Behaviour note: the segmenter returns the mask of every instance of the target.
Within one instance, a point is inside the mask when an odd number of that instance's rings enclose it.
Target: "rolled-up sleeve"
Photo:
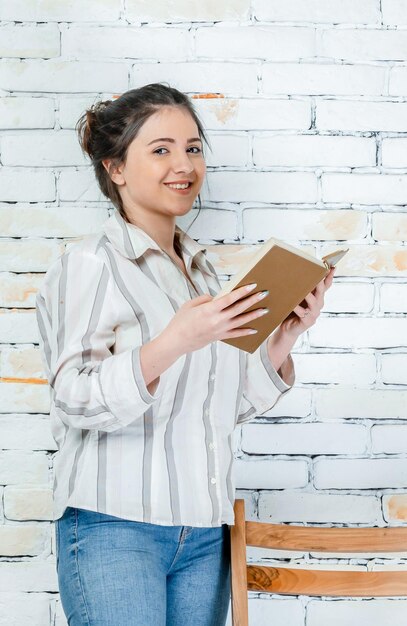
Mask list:
[[[280,398],[291,389],[295,381],[294,364],[290,354],[277,372],[273,366],[268,355],[268,337],[259,347],[254,353],[246,353],[246,363],[242,397],[239,409],[237,421],[238,424],[247,422],[273,408]]]
[[[142,374],[140,359],[141,344],[114,355],[115,329],[117,318],[115,302],[115,287],[108,265],[94,254],[71,252],[64,255],[50,268],[36,299],[36,310],[42,359],[51,389],[51,405],[63,422],[72,427],[77,428],[110,432],[123,427],[140,418],[162,395],[168,370],[162,374],[154,394],[149,393]]]

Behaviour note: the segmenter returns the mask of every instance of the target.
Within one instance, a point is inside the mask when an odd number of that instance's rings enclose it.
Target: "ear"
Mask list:
[[[116,184],[120,186],[125,184],[125,180],[122,172],[123,168],[123,164],[119,165],[114,165],[112,159],[106,159],[102,161],[103,168],[105,168],[109,175],[112,181]]]

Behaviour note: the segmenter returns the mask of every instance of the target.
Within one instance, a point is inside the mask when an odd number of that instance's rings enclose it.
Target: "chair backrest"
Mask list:
[[[246,554],[246,546],[260,547],[291,551],[330,553],[394,553],[407,552],[407,527],[369,528],[347,528],[283,525],[245,521],[245,513],[244,500],[235,500],[235,525],[231,527],[231,570],[232,616],[233,626],[248,626],[248,600],[247,591],[265,592],[290,595],[357,597],[407,596],[407,571],[359,571],[328,570],[304,568],[274,567],[256,565],[247,565]]]

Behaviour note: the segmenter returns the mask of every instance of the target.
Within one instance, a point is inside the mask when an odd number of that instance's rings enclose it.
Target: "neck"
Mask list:
[[[137,218],[126,210],[126,218],[128,222],[140,228],[152,238],[159,246],[159,247],[171,257],[181,256],[179,243],[175,233],[175,218],[163,219],[160,215],[156,218],[149,216],[149,219],[143,219],[143,215],[137,215]]]

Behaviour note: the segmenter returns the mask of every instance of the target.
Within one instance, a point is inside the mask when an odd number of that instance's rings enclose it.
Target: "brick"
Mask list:
[[[285,626],[288,624],[291,626],[303,626],[304,622],[304,607],[299,599],[273,599],[257,597],[254,598],[249,596],[248,605],[249,623],[258,626]],[[229,607],[229,615],[225,626],[231,626],[231,607]]]
[[[317,100],[316,109],[316,127],[321,130],[352,131],[398,131],[402,132],[407,131],[407,103],[399,102],[388,102],[382,101],[376,102],[347,100]]]
[[[89,162],[85,157],[80,147],[76,133],[69,131],[63,131],[51,133],[42,133],[34,132],[23,134],[9,134],[3,137],[1,144],[2,150],[2,161],[4,165],[13,166],[41,166],[48,167],[72,165],[83,165]]]
[[[224,166],[231,166],[244,167],[248,165],[250,157],[249,148],[249,139],[247,135],[215,134],[211,133],[209,137],[210,144],[212,152],[204,148],[206,165],[209,167]]]
[[[80,117],[95,101],[95,96],[85,96],[67,97],[61,94],[59,102],[59,123],[62,129],[74,129]],[[105,94],[99,99],[106,100],[111,99],[111,94]]]
[[[158,59],[173,60],[187,60],[189,52],[188,30],[177,28],[152,28],[144,27],[132,28],[123,23],[121,27],[95,26],[73,26],[62,30],[62,54],[71,57],[78,57],[82,60],[85,56],[94,59],[103,56],[122,59],[126,58],[148,60]]]
[[[52,521],[53,517],[53,494],[51,488],[20,485],[8,486],[4,488],[4,509],[5,515],[8,520],[21,521],[37,520]]]
[[[389,168],[403,168],[407,167],[407,138],[383,138],[382,143],[382,166]]]
[[[131,74],[131,86],[136,88],[148,83],[166,81],[172,86],[184,92],[232,94],[238,92],[243,95],[256,95],[258,82],[257,75],[258,70],[256,65],[242,62],[236,63],[215,62],[207,63],[203,62],[173,63],[161,62],[163,63],[137,63],[133,66]]]
[[[30,308],[35,307],[35,297],[39,287],[43,280],[43,274],[14,274],[3,271],[0,275],[0,306],[6,308],[14,307],[23,308]]]
[[[49,560],[45,562],[36,561],[20,562],[0,562],[0,588],[2,592],[15,591],[40,592],[48,591],[49,592],[57,592],[58,588],[57,573],[54,561]]]
[[[2,239],[0,242],[0,265],[1,271],[10,271],[23,272],[31,270],[37,272],[46,271],[52,262],[58,258],[63,252],[63,245],[58,242],[38,238],[36,239],[28,239],[12,240]]]
[[[3,309],[4,310],[0,310],[0,343],[38,343],[39,339],[38,332],[38,328],[35,313],[32,311],[17,312]]]
[[[375,292],[373,284],[359,283],[346,283],[334,282],[333,287],[325,294],[325,303],[323,309],[325,312],[344,313],[369,313],[373,311]]]
[[[306,460],[292,460],[288,461],[280,460],[244,460],[238,459],[235,464],[236,487],[242,489],[271,489],[294,488],[304,487],[308,482],[308,466]]]
[[[379,23],[380,16],[378,4],[373,0],[359,0],[356,4],[351,0],[308,0],[306,4],[301,0],[286,0],[282,2],[279,0],[254,0],[254,14],[257,20],[278,22],[282,21],[297,22],[328,23],[349,23],[372,24]]]
[[[349,59],[359,62],[363,60],[370,61],[401,61],[407,59],[407,32],[403,31],[370,29],[339,29],[335,28],[322,31],[321,36],[321,44],[318,51],[318,56],[327,57],[346,60]]]
[[[127,0],[126,5],[126,16],[128,20],[139,22],[165,22],[174,23],[187,21],[188,22],[235,21],[245,20],[248,18],[250,9],[250,0],[236,0],[232,3],[220,2],[216,3],[212,2],[197,3],[186,0],[175,0],[169,4],[165,2],[152,3],[147,0]]]
[[[45,128],[53,128],[55,122],[54,103],[53,99],[40,97],[0,97],[0,129],[25,129],[34,128],[38,129]]]
[[[30,624],[30,626],[48,626],[50,615],[50,596],[45,593],[29,593],[7,592],[0,592],[0,626],[20,626],[24,624]]]
[[[60,34],[57,25],[49,24],[44,25],[43,24],[36,26],[6,25],[1,27],[0,50],[1,57],[34,58],[50,58],[60,55]]]
[[[359,137],[333,136],[303,135],[276,135],[268,136],[263,134],[253,138],[253,165],[266,167],[277,166],[321,166],[356,167],[372,165],[376,165],[376,145],[374,139]]]
[[[85,7],[81,0],[59,0],[55,3],[45,2],[40,2],[34,3],[30,0],[15,0],[11,3],[2,4],[0,8],[0,19],[4,20],[15,21],[34,22],[73,21],[94,22],[115,21],[120,18],[121,4],[120,0],[103,0],[102,4],[99,0],[88,0]]]
[[[250,172],[245,171],[237,172],[217,171],[219,172],[209,172],[207,176],[211,201],[262,202],[274,203],[317,202],[317,180],[314,174],[309,172]]]
[[[351,354],[335,353],[331,354],[326,352],[314,354],[294,354],[294,359],[297,383],[319,383],[325,384],[332,383],[346,385],[351,385],[356,384],[362,386],[374,383],[376,379],[376,360],[374,354]]]
[[[335,173],[329,174],[327,173],[322,175],[322,197],[324,202],[357,203],[370,205],[374,204],[389,205],[397,205],[404,204],[407,191],[407,182],[406,177],[402,175],[372,174],[349,174]]]
[[[374,239],[381,241],[385,240],[390,241],[403,241],[407,240],[407,213],[381,213],[376,213],[372,216],[373,220],[372,225],[373,225],[372,232]]]
[[[48,528],[42,526],[14,525],[0,526],[0,555],[6,557],[29,556],[36,556],[50,548],[50,541]]]
[[[1,167],[0,172],[0,201],[15,202],[20,201],[24,202],[51,201],[55,200],[56,195],[55,184],[55,177],[52,171],[34,169]]]
[[[386,522],[407,522],[407,494],[393,494],[389,495],[383,495],[383,511],[384,517]]]
[[[407,453],[407,425],[374,425],[371,432],[372,436],[372,451],[379,454],[382,453],[390,454]]]
[[[259,501],[259,519],[264,522],[283,523],[300,523],[375,524],[381,519],[381,510],[380,501],[377,497],[371,496],[327,494],[299,491],[285,491],[283,492],[260,492]]]
[[[42,205],[31,206],[22,204],[10,211],[8,204],[0,207],[0,231],[4,237],[55,237],[59,238],[66,237],[78,237],[99,231],[102,225],[109,217],[108,209],[103,207],[68,206],[58,207],[49,207]],[[55,242],[33,240],[34,246],[38,244],[46,247],[50,244],[61,253],[63,248]],[[30,245],[30,241],[24,241],[22,248],[16,252],[20,255],[24,255],[24,248]],[[12,242],[6,242],[12,246]]]
[[[398,277],[403,276],[407,276],[407,250],[402,245],[383,245],[350,245],[348,254],[342,259],[336,271],[336,276],[382,277],[391,276]],[[332,251],[332,247],[324,246],[320,252],[322,256]]]
[[[195,239],[212,240],[237,239],[237,215],[233,210],[229,210],[202,208],[199,216],[190,228],[188,228],[195,216],[188,214],[177,218],[177,224],[182,228],[188,232],[188,235]]]
[[[367,232],[367,214],[361,211],[349,210],[336,211],[310,210],[269,209],[265,208],[246,208],[243,212],[243,226],[245,238],[255,240],[259,235],[259,224],[261,224],[261,237],[265,239],[273,237],[285,240],[339,240],[360,239],[365,237]],[[263,181],[267,184],[266,173],[258,174],[260,185]],[[285,173],[279,173],[274,176],[284,176]],[[255,174],[251,174],[251,179],[255,180]],[[256,192],[260,195],[261,191],[257,187]],[[252,185],[248,184],[251,193]],[[295,176],[289,172],[288,176]]]
[[[400,384],[407,385],[407,368],[405,367],[407,355],[403,353],[401,354],[383,354],[382,357],[381,373],[383,382],[390,384]]]
[[[252,424],[244,425],[242,429],[242,441],[241,446],[243,451],[249,454],[305,454],[309,455],[320,454],[361,454],[366,451],[367,443],[367,432],[364,426],[341,424],[329,424],[314,423],[310,424]]]
[[[39,452],[5,451],[0,451],[0,484],[7,485],[12,485],[21,483],[38,484],[47,484],[49,479],[48,460],[47,456],[43,453]]]
[[[262,88],[264,94],[290,94],[317,95],[325,94],[340,95],[384,95],[386,68],[377,66],[365,65],[349,65],[310,63],[264,63],[262,70]]]
[[[285,129],[308,130],[311,125],[311,110],[309,102],[298,100],[283,100],[263,98],[216,98],[212,99],[196,99],[193,103],[207,129],[212,130],[281,130]]]
[[[4,450],[38,450],[55,451],[57,447],[51,431],[50,421],[48,417],[23,414],[13,414],[11,415],[0,415],[1,448]]]
[[[316,414],[322,418],[406,418],[407,391],[397,390],[367,389],[347,388],[329,388],[315,390],[315,408]]]
[[[404,488],[407,478],[407,459],[337,459],[333,460],[317,459],[314,464],[314,480],[316,489],[359,489]]]
[[[407,601],[394,599],[388,600],[369,599],[368,601],[362,600],[350,600],[322,601],[312,600],[307,606],[307,626],[323,626],[327,624],[331,626],[343,626],[346,624],[369,624],[369,626],[382,626],[388,622],[389,618],[393,624],[403,624],[407,607]]]
[[[196,32],[196,53],[197,57],[213,58],[242,59],[242,50],[245,50],[244,58],[260,59],[277,61],[284,60],[294,60],[315,56],[315,30],[311,28],[291,27],[268,27],[253,25],[250,26],[226,27],[199,28]]]
[[[380,311],[383,312],[407,313],[407,284],[388,283],[390,284],[382,284],[380,292]]]
[[[407,25],[407,16],[405,10],[405,5],[404,0],[381,0],[381,10],[383,18],[383,24],[388,25]]]
[[[37,347],[31,346],[25,346],[21,347],[3,347],[0,351],[0,377],[40,378],[44,376],[42,360],[40,351]]]
[[[407,68],[398,66],[396,67],[390,68],[389,89],[389,95],[405,95],[407,92]]]
[[[0,64],[0,89],[16,92],[22,91],[59,93],[64,92],[72,93],[109,91],[121,93],[128,88],[128,73],[125,63],[91,62],[64,61],[52,59],[48,60],[29,60],[25,61],[3,60]]]
[[[48,413],[50,406],[49,389],[48,385],[42,385],[30,383],[0,382],[0,412],[5,413],[9,413],[13,412],[20,413]]]
[[[103,201],[107,200],[100,190],[93,172],[93,168],[88,167],[75,170],[71,170],[67,169],[62,171],[59,178],[59,194],[62,201],[78,202]]]
[[[307,389],[295,388],[281,398],[275,408],[272,409],[264,414],[265,417],[306,417],[310,415],[311,411],[311,391]]]
[[[310,345],[316,347],[330,347],[345,348],[349,350],[353,348],[381,348],[398,347],[406,344],[407,319],[395,318],[387,318],[335,318],[320,318],[314,327],[310,328],[309,335]]]

